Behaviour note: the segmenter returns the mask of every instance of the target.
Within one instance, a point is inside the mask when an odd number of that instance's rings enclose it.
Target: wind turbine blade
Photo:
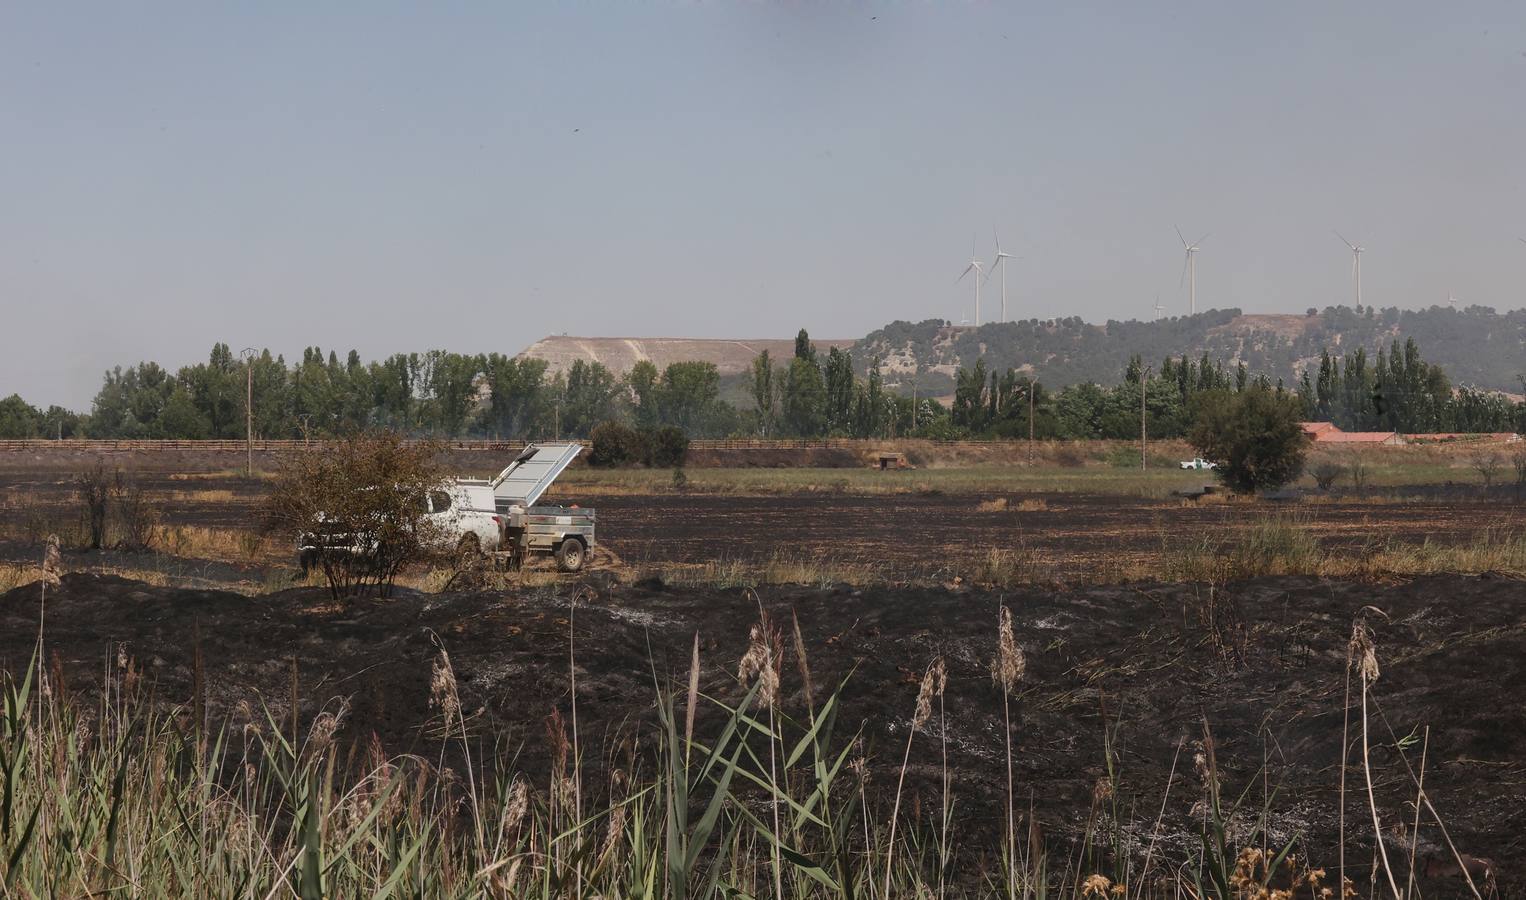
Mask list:
[[[1357,251],[1355,245],[1353,244],[1337,231],[1334,231],[1338,238],[1340,238],[1353,252]]]
[[[1211,233],[1206,233],[1193,244],[1194,247],[1197,247],[1209,237],[1213,233],[1209,232]]]
[[[1188,268],[1191,258],[1191,254],[1189,250],[1184,257],[1184,263],[1179,282],[1179,289],[1184,286]]]
[[[1185,248],[1189,246],[1180,230],[1178,226],[1173,226],[1182,244]]]
[[[956,284],[963,279],[972,269],[976,269],[975,263],[971,262],[956,280]]]

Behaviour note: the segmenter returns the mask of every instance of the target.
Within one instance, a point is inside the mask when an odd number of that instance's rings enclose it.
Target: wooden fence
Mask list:
[[[248,446],[244,440],[2,439],[0,443],[0,452],[124,452],[181,451],[244,452]],[[899,445],[902,440],[862,439],[696,439],[689,442],[690,450],[839,450],[864,451]],[[445,449],[467,451],[519,451],[527,445],[524,440],[497,440],[476,439],[440,441]],[[944,447],[1016,448],[1027,446],[1025,441],[933,441],[916,440],[917,444]],[[310,445],[307,441],[286,439],[257,439],[252,442],[252,450],[263,452],[289,451]],[[579,441],[587,447],[589,441]]]

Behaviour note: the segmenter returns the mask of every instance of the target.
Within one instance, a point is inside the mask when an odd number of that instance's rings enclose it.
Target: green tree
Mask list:
[[[817,355],[814,346],[811,342],[806,329],[802,328],[798,332],[795,340],[794,357],[809,362],[813,365],[817,365]]]
[[[154,425],[153,432],[157,438],[195,440],[207,438],[211,428],[206,415],[199,406],[191,391],[185,385],[178,385],[170,395]]]
[[[620,414],[620,381],[604,364],[578,359],[567,369],[562,415],[562,432],[571,437],[587,437],[598,423],[617,419]]]
[[[1214,392],[1200,396],[1194,424],[1187,438],[1203,457],[1219,464],[1217,471],[1223,481],[1236,491],[1251,492],[1280,487],[1297,478],[1303,469],[1308,440],[1301,428],[1302,406],[1296,395],[1275,391],[1259,383],[1234,393]]]
[[[42,418],[41,412],[27,403],[17,394],[13,394],[0,401],[0,438],[11,439],[37,438]]]
[[[854,404],[855,380],[851,355],[848,351],[833,346],[829,350],[824,374],[826,394],[827,431],[835,433],[846,433],[851,429]]]
[[[776,416],[777,401],[772,362],[768,350],[764,349],[751,363],[751,381],[749,386],[757,417],[759,434],[766,438],[772,432]]]
[[[660,424],[662,412],[659,381],[661,376],[655,365],[648,360],[641,360],[634,364],[628,376],[628,380],[633,398],[633,416],[638,427],[653,428]]]
[[[719,375],[715,364],[707,362],[679,362],[668,365],[663,373],[659,391],[662,424],[678,427],[687,434],[703,430],[712,414],[719,395]]]
[[[786,373],[782,407],[784,426],[793,434],[800,437],[818,437],[826,432],[826,390],[820,369],[809,359],[797,355],[791,361]]]
[[[552,412],[551,392],[545,376],[548,364],[542,359],[508,357],[493,352],[484,361],[484,375],[489,395],[484,424],[496,438],[527,439],[549,429]]]

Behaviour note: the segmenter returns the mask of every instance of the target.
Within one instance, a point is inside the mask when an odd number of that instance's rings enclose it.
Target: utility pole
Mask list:
[[[241,352],[246,364],[246,478],[252,478],[252,363],[255,353],[254,348],[246,348]]]
[[[1147,458],[1146,453],[1147,447],[1146,402],[1146,386],[1151,368],[1143,365],[1140,370],[1141,398],[1141,469],[1145,470],[1147,466]]]
[[[1034,464],[1034,395],[1036,388],[1036,382],[1030,376],[1030,381],[1028,387],[1028,413],[1029,425],[1028,448],[1028,463],[1030,467]]]
[[[921,368],[921,363],[919,362],[914,365],[914,369],[912,377],[913,391],[913,402],[911,410],[910,433],[914,434],[918,426],[918,385]],[[1522,390],[1526,390],[1525,386]]]

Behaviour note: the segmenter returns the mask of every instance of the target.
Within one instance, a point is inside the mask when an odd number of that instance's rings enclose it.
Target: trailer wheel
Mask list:
[[[586,553],[583,543],[578,538],[568,538],[561,542],[555,550],[555,558],[560,569],[565,572],[576,572],[582,569],[586,559]]]
[[[468,533],[459,540],[457,549],[459,561],[463,563],[473,560],[481,555],[481,547],[480,538],[474,533]]]

